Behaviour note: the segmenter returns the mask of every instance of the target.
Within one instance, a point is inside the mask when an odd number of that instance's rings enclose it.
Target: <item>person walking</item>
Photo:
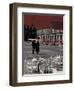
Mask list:
[[[32,42],[32,54],[34,54],[34,52],[36,49],[36,41],[34,39]]]
[[[40,43],[39,45],[39,40],[37,40],[36,45],[36,53],[39,54],[40,48],[39,49]]]

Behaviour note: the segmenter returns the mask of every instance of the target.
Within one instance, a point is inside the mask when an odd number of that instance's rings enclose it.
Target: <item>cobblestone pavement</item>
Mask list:
[[[31,43],[24,42],[24,61],[23,65],[24,67],[23,72],[26,74],[31,74],[32,73],[31,68],[30,70],[31,67],[32,68],[33,63],[32,59],[35,58],[40,57],[46,59],[47,59],[52,56],[53,57],[54,57],[58,55],[63,56],[63,46],[56,46],[44,45],[40,44],[40,51],[38,56],[35,52],[34,56],[32,53],[32,48]],[[29,70],[28,68],[27,70],[29,64],[29,66],[30,68],[29,67]]]

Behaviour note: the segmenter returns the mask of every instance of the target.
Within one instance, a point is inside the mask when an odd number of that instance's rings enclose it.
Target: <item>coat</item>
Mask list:
[[[36,51],[39,52],[39,46],[40,46],[38,41],[36,44]]]

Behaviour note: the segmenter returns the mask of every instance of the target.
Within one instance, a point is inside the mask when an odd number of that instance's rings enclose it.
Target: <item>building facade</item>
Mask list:
[[[51,45],[63,45],[63,30],[51,29],[40,29],[42,30],[37,30],[37,34],[40,39],[40,41],[42,44]]]

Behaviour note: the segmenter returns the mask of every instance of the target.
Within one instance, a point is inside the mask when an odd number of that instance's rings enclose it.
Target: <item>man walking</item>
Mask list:
[[[32,42],[32,54],[34,54],[34,52],[36,49],[36,41],[34,39]]]
[[[37,39],[36,46],[36,53],[39,54],[40,48],[39,49],[40,44],[39,43],[39,39]]]

